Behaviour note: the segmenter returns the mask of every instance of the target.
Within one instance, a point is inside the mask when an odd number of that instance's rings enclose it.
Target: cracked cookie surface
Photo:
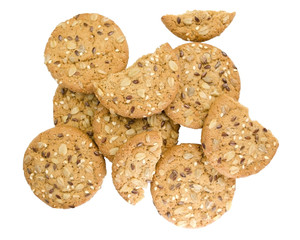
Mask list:
[[[89,93],[93,93],[92,79],[103,79],[110,73],[114,73],[125,69],[128,61],[128,46],[124,35],[119,27],[111,20],[98,14],[80,14],[68,20],[59,24],[52,33],[45,48],[45,63],[54,79],[60,84],[75,92]]]
[[[227,94],[237,100],[238,100],[240,91],[240,78],[237,69],[227,54],[214,46],[202,43],[188,43],[179,46],[174,50],[179,60],[180,72],[180,88],[175,98],[165,111],[168,116],[175,122],[187,127],[197,129],[202,128],[204,119],[207,115],[209,109],[216,97],[222,94]]]
[[[104,108],[94,94],[86,94],[73,92],[70,90],[61,86],[58,86],[53,99],[53,117],[55,126],[65,125],[75,127],[83,131],[93,139],[93,130],[92,125],[94,116]]]
[[[257,173],[269,164],[275,154],[279,144],[277,140],[272,134],[270,130],[268,130],[256,121],[251,120],[248,113],[248,109],[228,96],[222,95],[213,103],[203,126],[201,141],[203,145],[205,154],[212,165],[221,173],[229,177],[235,178],[244,177]]]
[[[143,188],[146,188],[149,182],[151,182],[155,170],[155,166],[161,155],[162,138],[160,133],[156,131],[151,131],[138,134],[128,140],[129,141],[122,146],[114,158],[112,166],[112,176],[114,185],[120,195],[128,202],[134,205],[144,197],[144,192]]]
[[[25,152],[23,166],[25,177],[35,195],[48,205],[54,208],[73,208],[78,206],[89,200],[100,188],[103,180],[106,174],[105,162],[97,147],[88,136],[76,128],[65,126],[59,126],[41,133],[32,141]]]
[[[131,138],[137,134],[147,131],[159,131],[161,134],[163,143],[162,146],[162,150],[163,152],[168,148],[177,144],[180,125],[176,124],[163,112],[160,114],[156,114],[146,118],[136,119],[127,118],[111,113],[105,108],[97,114],[94,119],[93,123],[94,139],[100,150],[105,157],[112,161],[119,148]]]
[[[235,190],[235,179],[231,179],[224,176],[217,172],[207,161],[200,144],[182,144],[173,147],[163,154],[160,160],[158,161],[151,185],[151,190],[153,201],[160,215],[169,221],[178,226],[189,228],[196,228],[205,226],[215,221],[230,209]]]
[[[184,40],[196,42],[201,42],[206,41],[220,35],[229,25],[232,21],[235,16],[235,12],[230,13],[223,11],[205,11],[196,10],[192,11],[188,11],[184,14],[178,15],[166,15],[162,17],[162,21],[167,28],[175,35],[180,38]]]
[[[178,90],[179,84],[179,73],[178,60],[173,50],[168,43],[166,43],[157,48],[155,52],[151,54],[148,54],[138,59],[132,66],[121,72],[108,75],[105,81],[94,81],[95,94],[100,101],[102,105],[121,116],[132,118],[141,118],[160,113],[172,102]]]

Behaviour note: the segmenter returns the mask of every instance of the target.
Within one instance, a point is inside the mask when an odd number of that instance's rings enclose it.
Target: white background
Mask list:
[[[0,239],[168,239],[299,239],[300,216],[299,179],[300,159],[299,155],[300,133],[299,127],[300,49],[299,28],[300,18],[296,0],[224,1],[186,1],[149,1],[91,1],[87,0],[75,1],[37,1],[0,1],[0,50],[1,106],[0,205]],[[168,222],[156,212],[148,189],[145,199],[135,206],[131,206],[120,197],[113,187],[111,177],[111,163],[106,164],[108,172],[101,189],[89,202],[77,208],[68,210],[52,209],[34,196],[24,178],[22,167],[23,155],[30,141],[39,133],[53,126],[52,113],[52,100],[56,87],[56,82],[52,79],[43,62],[43,51],[49,36],[57,24],[70,18],[78,13],[93,12],[109,17],[120,26],[128,40],[130,56],[129,65],[142,55],[152,52],[162,43],[169,42],[173,48],[185,42],[174,36],[165,28],[160,19],[163,14],[178,14],[193,9],[237,11],[236,16],[232,23],[221,36],[207,42],[218,47],[227,53],[238,67],[242,86],[240,102],[249,108],[252,119],[256,119],[272,132],[279,140],[280,146],[274,160],[259,174],[243,179],[237,179],[237,188],[231,210],[214,223],[204,228],[194,230],[179,228]],[[181,128],[179,142],[199,143],[201,131]]]

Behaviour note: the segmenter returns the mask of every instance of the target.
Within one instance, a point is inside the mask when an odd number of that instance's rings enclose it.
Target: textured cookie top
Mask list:
[[[94,116],[104,108],[94,94],[90,94],[76,93],[61,86],[58,86],[53,99],[53,113],[54,123],[56,126],[65,125],[75,127],[81,130],[86,133],[91,137],[93,137],[93,133],[92,124]]]
[[[107,74],[117,72],[126,68],[128,57],[128,47],[125,37],[119,27],[111,20],[98,14],[80,14],[58,25],[52,33],[45,48],[45,62],[54,79],[59,83],[73,91],[85,93],[92,93],[93,89],[91,79],[103,79]]]
[[[226,95],[222,95],[213,103],[204,124],[202,132],[202,141],[205,153],[210,163],[221,173],[227,176],[236,178],[241,177],[245,177],[256,173],[263,169],[271,160],[275,154],[278,147],[278,140],[272,135],[271,131],[266,129],[257,122],[250,119],[248,113],[248,109]]]
[[[232,21],[235,16],[235,12],[231,13],[228,13],[224,11],[205,11],[196,10],[192,11],[188,11],[184,14],[178,15],[166,15],[162,17],[162,21],[169,30],[175,35],[185,40],[190,41],[199,42],[206,41],[220,35],[228,26]]]
[[[201,145],[193,144],[182,144],[173,147],[168,150],[157,163],[155,172],[151,186],[151,191],[154,203],[159,213],[169,221],[178,226],[189,228],[203,227],[217,219],[230,209],[235,189],[235,179],[231,179],[224,176],[217,172],[207,161],[203,153]]]
[[[106,174],[105,161],[95,145],[89,137],[81,131],[76,128],[64,126],[60,126],[48,130],[38,135],[30,144],[25,153],[23,166],[25,177],[35,195],[50,206],[56,208],[73,208],[89,200],[96,192],[99,189]]]
[[[174,100],[166,110],[166,114],[174,121],[184,126],[197,129],[203,127],[203,122],[213,101],[214,101],[216,97],[224,93],[232,97],[237,100],[239,98],[240,88],[240,79],[237,69],[226,53],[215,47],[204,43],[189,43],[178,46],[175,51],[179,59],[180,71],[180,88]]]
[[[118,192],[125,200],[134,205],[144,197],[144,192],[143,188],[147,188],[147,183],[151,181],[155,170],[155,166],[160,157],[162,142],[161,134],[156,131],[152,131],[148,132],[144,132],[136,135],[127,141],[120,149],[114,158],[112,168],[112,176],[114,185]]]
[[[166,116],[164,112],[146,118],[136,119],[127,118],[111,113],[105,108],[97,114],[94,119],[93,126],[94,135],[94,139],[98,146],[101,152],[111,161],[113,160],[114,156],[118,151],[121,145],[127,142],[131,138],[137,134],[147,131],[155,130],[161,133],[163,143],[162,147],[162,151],[164,151],[168,148],[172,146],[177,144],[179,128],[180,127],[178,124],[174,124],[170,118]]]
[[[162,45],[152,54],[145,55],[137,60],[134,64],[124,71],[117,73],[108,75],[105,81],[94,81],[95,93],[102,105],[120,115],[124,117],[135,118],[141,118],[162,112],[171,102],[174,98],[178,90],[179,82],[178,80],[179,74],[178,60],[172,48],[167,43]]]

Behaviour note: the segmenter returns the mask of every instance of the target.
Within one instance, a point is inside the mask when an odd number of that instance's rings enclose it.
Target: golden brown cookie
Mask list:
[[[112,161],[119,148],[131,138],[137,134],[147,131],[155,130],[160,132],[163,140],[162,151],[164,151],[171,146],[176,145],[178,140],[179,126],[178,124],[174,124],[172,120],[163,112],[146,118],[136,119],[127,118],[111,113],[105,108],[95,116],[93,124],[94,138],[95,141],[103,155]]]
[[[53,113],[54,123],[56,126],[65,125],[75,127],[81,130],[87,134],[91,137],[93,137],[93,133],[92,124],[94,116],[104,108],[94,94],[86,94],[73,92],[70,90],[61,86],[58,86],[53,99]]]
[[[187,11],[186,13],[179,15],[166,15],[162,17],[162,21],[165,25],[172,33],[178,37],[182,38],[184,40],[196,42],[201,42],[206,41],[220,35],[229,25],[232,21],[235,16],[235,12],[230,13],[223,11],[205,11],[195,10],[193,11]]]
[[[143,188],[146,188],[149,182],[151,182],[155,170],[155,166],[161,155],[162,138],[160,133],[156,131],[152,131],[148,132],[144,132],[136,135],[130,139],[122,146],[115,156],[112,165],[112,176],[114,185],[119,194],[128,202],[134,205],[144,197],[144,192]]]
[[[105,81],[95,81],[94,84],[96,96],[104,107],[124,117],[135,118],[141,118],[160,113],[172,102],[178,90],[179,82],[178,80],[179,74],[178,60],[173,50],[168,43],[167,43],[160,46],[154,53],[146,55],[138,59],[132,66],[121,72],[108,75]]]
[[[205,154],[207,156],[208,160],[218,171],[226,176],[234,178],[245,177],[257,173],[262,170],[265,166],[269,164],[275,154],[279,144],[277,140],[272,134],[270,130],[268,130],[257,122],[250,119],[247,108],[243,106],[233,99],[226,95],[222,95],[212,104],[207,117],[204,123],[201,142],[202,142]]]
[[[182,144],[170,148],[161,158],[156,165],[156,169],[151,186],[151,191],[154,203],[160,215],[169,221],[178,226],[189,228],[196,228],[205,226],[215,221],[230,209],[235,189],[235,179],[231,179],[224,176],[219,173],[208,163],[201,146],[197,144]]]
[[[203,122],[211,105],[217,96],[222,94],[226,94],[238,100],[240,91],[240,79],[237,69],[226,53],[215,47],[204,43],[189,43],[178,46],[175,51],[179,59],[180,71],[180,88],[174,100],[165,111],[168,116],[175,122],[187,127],[197,129],[202,128]]]
[[[74,208],[86,202],[100,189],[103,179],[106,174],[105,161],[95,145],[89,137],[77,128],[65,126],[59,126],[41,133],[32,141],[25,152],[23,166],[25,177],[35,195],[48,205],[54,208]]]
[[[110,73],[114,73],[125,69],[128,61],[128,46],[124,35],[118,26],[112,20],[98,14],[80,14],[68,20],[59,24],[52,33],[45,48],[45,63],[53,77],[58,83],[73,91],[89,94],[93,93],[92,80],[95,79],[99,80],[105,78]]]

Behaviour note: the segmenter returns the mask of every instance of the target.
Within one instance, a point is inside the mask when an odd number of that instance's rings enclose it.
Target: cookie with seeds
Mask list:
[[[93,133],[92,124],[94,116],[104,108],[94,94],[89,94],[77,93],[70,90],[61,86],[58,86],[53,99],[53,113],[54,123],[56,126],[65,125],[75,127],[81,130],[87,134],[91,137],[93,137]]]
[[[116,23],[106,17],[96,14],[80,14],[68,20],[59,24],[54,30],[51,35],[46,46],[44,54],[45,58],[45,63],[54,79],[65,87],[73,91],[89,94],[93,93],[92,79],[103,79],[110,73],[118,72],[126,68],[128,60],[128,46],[124,35]]]
[[[103,179],[106,174],[106,168],[104,159],[91,139],[84,133],[77,128],[66,126],[58,126],[39,134],[29,145],[24,156],[23,166],[25,177],[35,195],[48,205],[54,208],[74,208],[88,201],[101,187]]]
[[[161,19],[165,26],[175,35],[180,38],[184,40],[196,42],[201,42],[206,41],[220,35],[230,24],[235,16],[235,12],[230,13],[223,11],[207,11],[196,10],[192,11],[187,11],[186,13],[179,15],[164,15]]]
[[[205,120],[202,132],[202,137],[201,139],[205,154],[212,165],[216,169],[221,173],[228,177],[235,178],[245,177],[257,173],[269,164],[275,154],[279,144],[277,140],[272,134],[270,130],[268,130],[256,121],[252,121],[249,116],[247,108],[228,96],[222,95],[213,103]]]
[[[155,131],[151,131],[149,132],[144,132],[136,135],[130,139],[122,146],[115,156],[112,165],[112,176],[114,185],[119,194],[128,202],[134,205],[144,197],[144,192],[143,188],[147,188],[148,182],[152,181],[153,173],[154,175],[155,166],[161,155],[162,140],[160,132]]]
[[[160,214],[169,221],[178,226],[189,228],[194,228],[203,227],[215,221],[230,209],[235,190],[235,179],[231,179],[224,176],[217,172],[207,161],[200,144],[182,144],[171,147],[168,151],[164,153],[160,160],[158,161],[151,185],[151,191],[154,204]]]
[[[160,114],[156,114],[146,118],[136,119],[126,118],[110,112],[104,108],[95,117],[93,123],[94,139],[99,148],[103,155],[112,161],[119,148],[131,138],[137,134],[147,131],[159,131],[161,134],[163,143],[162,145],[162,149],[163,153],[167,148],[177,144],[178,138],[179,129],[180,125],[176,124],[163,112]]]
[[[211,105],[217,96],[222,94],[226,94],[238,100],[240,91],[240,79],[237,69],[227,54],[214,46],[202,43],[189,43],[178,46],[175,51],[179,59],[180,73],[180,88],[174,100],[165,111],[168,116],[175,122],[187,127],[197,129],[202,128],[204,120]]]
[[[172,102],[178,90],[179,82],[178,80],[179,76],[178,60],[173,50],[168,43],[166,43],[157,48],[155,52],[151,54],[148,54],[140,58],[131,66],[125,70],[118,73],[108,75],[105,81],[94,81],[95,93],[103,106],[124,117],[135,118],[141,118],[160,113]]]

